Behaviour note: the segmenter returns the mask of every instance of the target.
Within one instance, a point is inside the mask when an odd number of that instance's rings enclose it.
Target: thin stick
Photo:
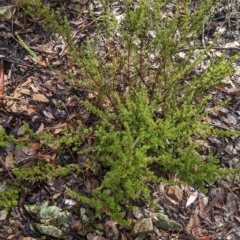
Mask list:
[[[14,100],[21,101],[22,99],[14,97],[2,95],[0,95],[0,99],[9,99]]]
[[[4,162],[0,156],[0,164],[8,173],[8,174],[12,180],[16,183],[16,180],[15,179],[9,170],[6,166]]]
[[[3,95],[4,91],[4,61],[2,60],[0,60],[0,96]]]
[[[211,49],[220,50],[235,50],[240,51],[240,48],[236,47],[211,47],[210,51]],[[183,48],[185,49],[181,49],[175,52],[179,53],[177,52],[183,52],[193,49],[191,48]],[[200,47],[195,48],[198,49],[206,49],[206,47],[198,46]]]

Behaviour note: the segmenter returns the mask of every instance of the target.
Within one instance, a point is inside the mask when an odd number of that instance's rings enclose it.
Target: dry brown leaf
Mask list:
[[[112,227],[116,225],[118,223],[116,222],[111,220],[107,220],[105,223],[105,226],[108,227]]]
[[[34,94],[33,96],[33,100],[36,101],[42,102],[45,103],[49,103],[49,100],[44,96],[46,95],[40,94]]]
[[[199,237],[195,240],[210,240],[212,239],[208,236],[202,236],[204,237]]]
[[[40,158],[44,160],[47,162],[54,162],[56,158],[56,154],[55,153],[51,155],[44,155],[38,154],[38,157],[42,157]]]
[[[11,105],[9,109],[11,110],[11,112],[17,113],[15,112],[19,112],[19,111],[16,105],[16,102],[14,102],[10,100],[10,101],[7,102],[7,106],[8,104],[12,104]]]
[[[41,148],[42,145],[40,143],[36,142],[32,144],[34,145],[31,146],[31,150],[35,151]]]
[[[59,193],[54,193],[51,198],[53,199],[57,199],[62,193],[63,192],[57,192]]]
[[[35,238],[29,237],[26,237],[22,238],[22,240],[38,240]]]
[[[121,240],[128,240],[128,239],[122,232],[121,235]]]
[[[234,216],[234,217],[240,224],[240,217]]]
[[[6,158],[5,159],[5,164],[6,168],[12,168],[14,164],[13,153],[8,151],[7,154]]]
[[[85,186],[88,192],[91,192],[92,188],[92,185],[88,177],[85,181]]]
[[[33,79],[29,78],[24,82],[22,83],[18,86],[24,87],[31,83],[33,81],[31,80]]]
[[[30,84],[32,82],[31,78],[29,78],[24,82],[19,84],[15,89],[13,95],[14,97],[18,97],[21,95],[19,93],[21,88],[26,86]]]
[[[187,230],[192,230],[197,227],[200,226],[200,221],[198,216],[195,212],[191,217],[186,227]]]
[[[169,236],[169,232],[167,232],[163,231],[161,235],[163,237],[168,237]]]
[[[15,104],[15,101],[10,100],[6,102],[6,107],[9,108],[14,104]]]
[[[31,95],[31,91],[28,89],[25,88],[21,90],[21,93],[27,95]]]
[[[46,66],[46,64],[45,60],[43,60],[42,56],[38,56],[38,64],[42,66]]]
[[[217,203],[213,206],[218,209],[222,209],[222,204],[221,203]]]
[[[87,239],[90,240],[106,240],[106,239],[100,236],[95,236],[91,233],[88,233],[87,235]]]
[[[55,118],[52,113],[47,111],[43,110],[43,114],[44,114],[46,118],[50,119],[54,119]]]
[[[23,147],[22,149],[15,148],[14,153],[16,162],[17,161],[18,161],[29,158],[34,156],[35,152],[35,151],[27,147]]]
[[[200,213],[203,213],[204,211],[205,205],[204,207],[204,202],[202,198],[199,198],[199,209]]]
[[[224,87],[226,86],[217,85],[216,88],[217,89],[229,95],[238,95],[240,90],[237,88],[233,88],[235,87],[230,88]]]
[[[39,91],[39,87],[37,87],[32,84],[30,87],[34,93],[38,93]]]
[[[187,184],[184,188],[185,194],[189,197],[191,194],[190,186],[188,185]]]
[[[59,133],[64,130],[60,128],[59,129],[55,129],[54,132],[54,134],[58,134]]]
[[[44,124],[42,122],[37,131],[37,133],[38,133],[43,131],[44,129]]]
[[[15,238],[15,234],[12,234],[8,236],[7,239],[7,240],[11,240]]]
[[[26,111],[27,111],[28,115],[30,115],[36,112],[36,106],[31,107],[30,105],[30,107],[26,109],[22,109]]]
[[[238,208],[235,197],[233,193],[229,192],[227,195],[226,200],[226,208],[228,212],[230,215],[234,215],[238,210]]]

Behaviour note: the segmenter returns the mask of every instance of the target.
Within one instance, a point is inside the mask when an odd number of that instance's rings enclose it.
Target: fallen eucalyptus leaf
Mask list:
[[[196,199],[198,196],[198,191],[196,190],[195,192],[191,194],[191,195],[188,199],[186,204],[186,208],[187,207],[193,203]]]

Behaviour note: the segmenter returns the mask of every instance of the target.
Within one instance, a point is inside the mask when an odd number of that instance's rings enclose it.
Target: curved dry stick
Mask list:
[[[2,60],[0,60],[0,95],[3,95],[4,91],[4,61]]]

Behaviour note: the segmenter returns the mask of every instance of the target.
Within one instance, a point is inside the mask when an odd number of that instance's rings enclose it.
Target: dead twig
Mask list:
[[[16,183],[17,183],[15,179],[9,170],[6,166],[4,162],[0,156],[0,164],[8,173],[8,174],[12,180]]]
[[[204,214],[207,215],[218,201],[221,199],[223,199],[223,195],[225,194],[225,190],[221,189],[223,190],[219,191],[212,201],[204,210]]]
[[[14,100],[21,101],[22,99],[14,97],[8,96],[0,95],[0,99],[9,99]]]
[[[235,50],[240,51],[240,48],[236,47],[213,47],[210,49],[221,50]],[[193,48],[182,48],[184,49],[177,50],[176,53],[183,52],[185,52],[190,50]],[[195,49],[206,49],[206,47],[200,46]]]
[[[4,78],[4,61],[2,60],[0,60],[0,96],[2,96],[4,92],[4,81],[5,83]]]

